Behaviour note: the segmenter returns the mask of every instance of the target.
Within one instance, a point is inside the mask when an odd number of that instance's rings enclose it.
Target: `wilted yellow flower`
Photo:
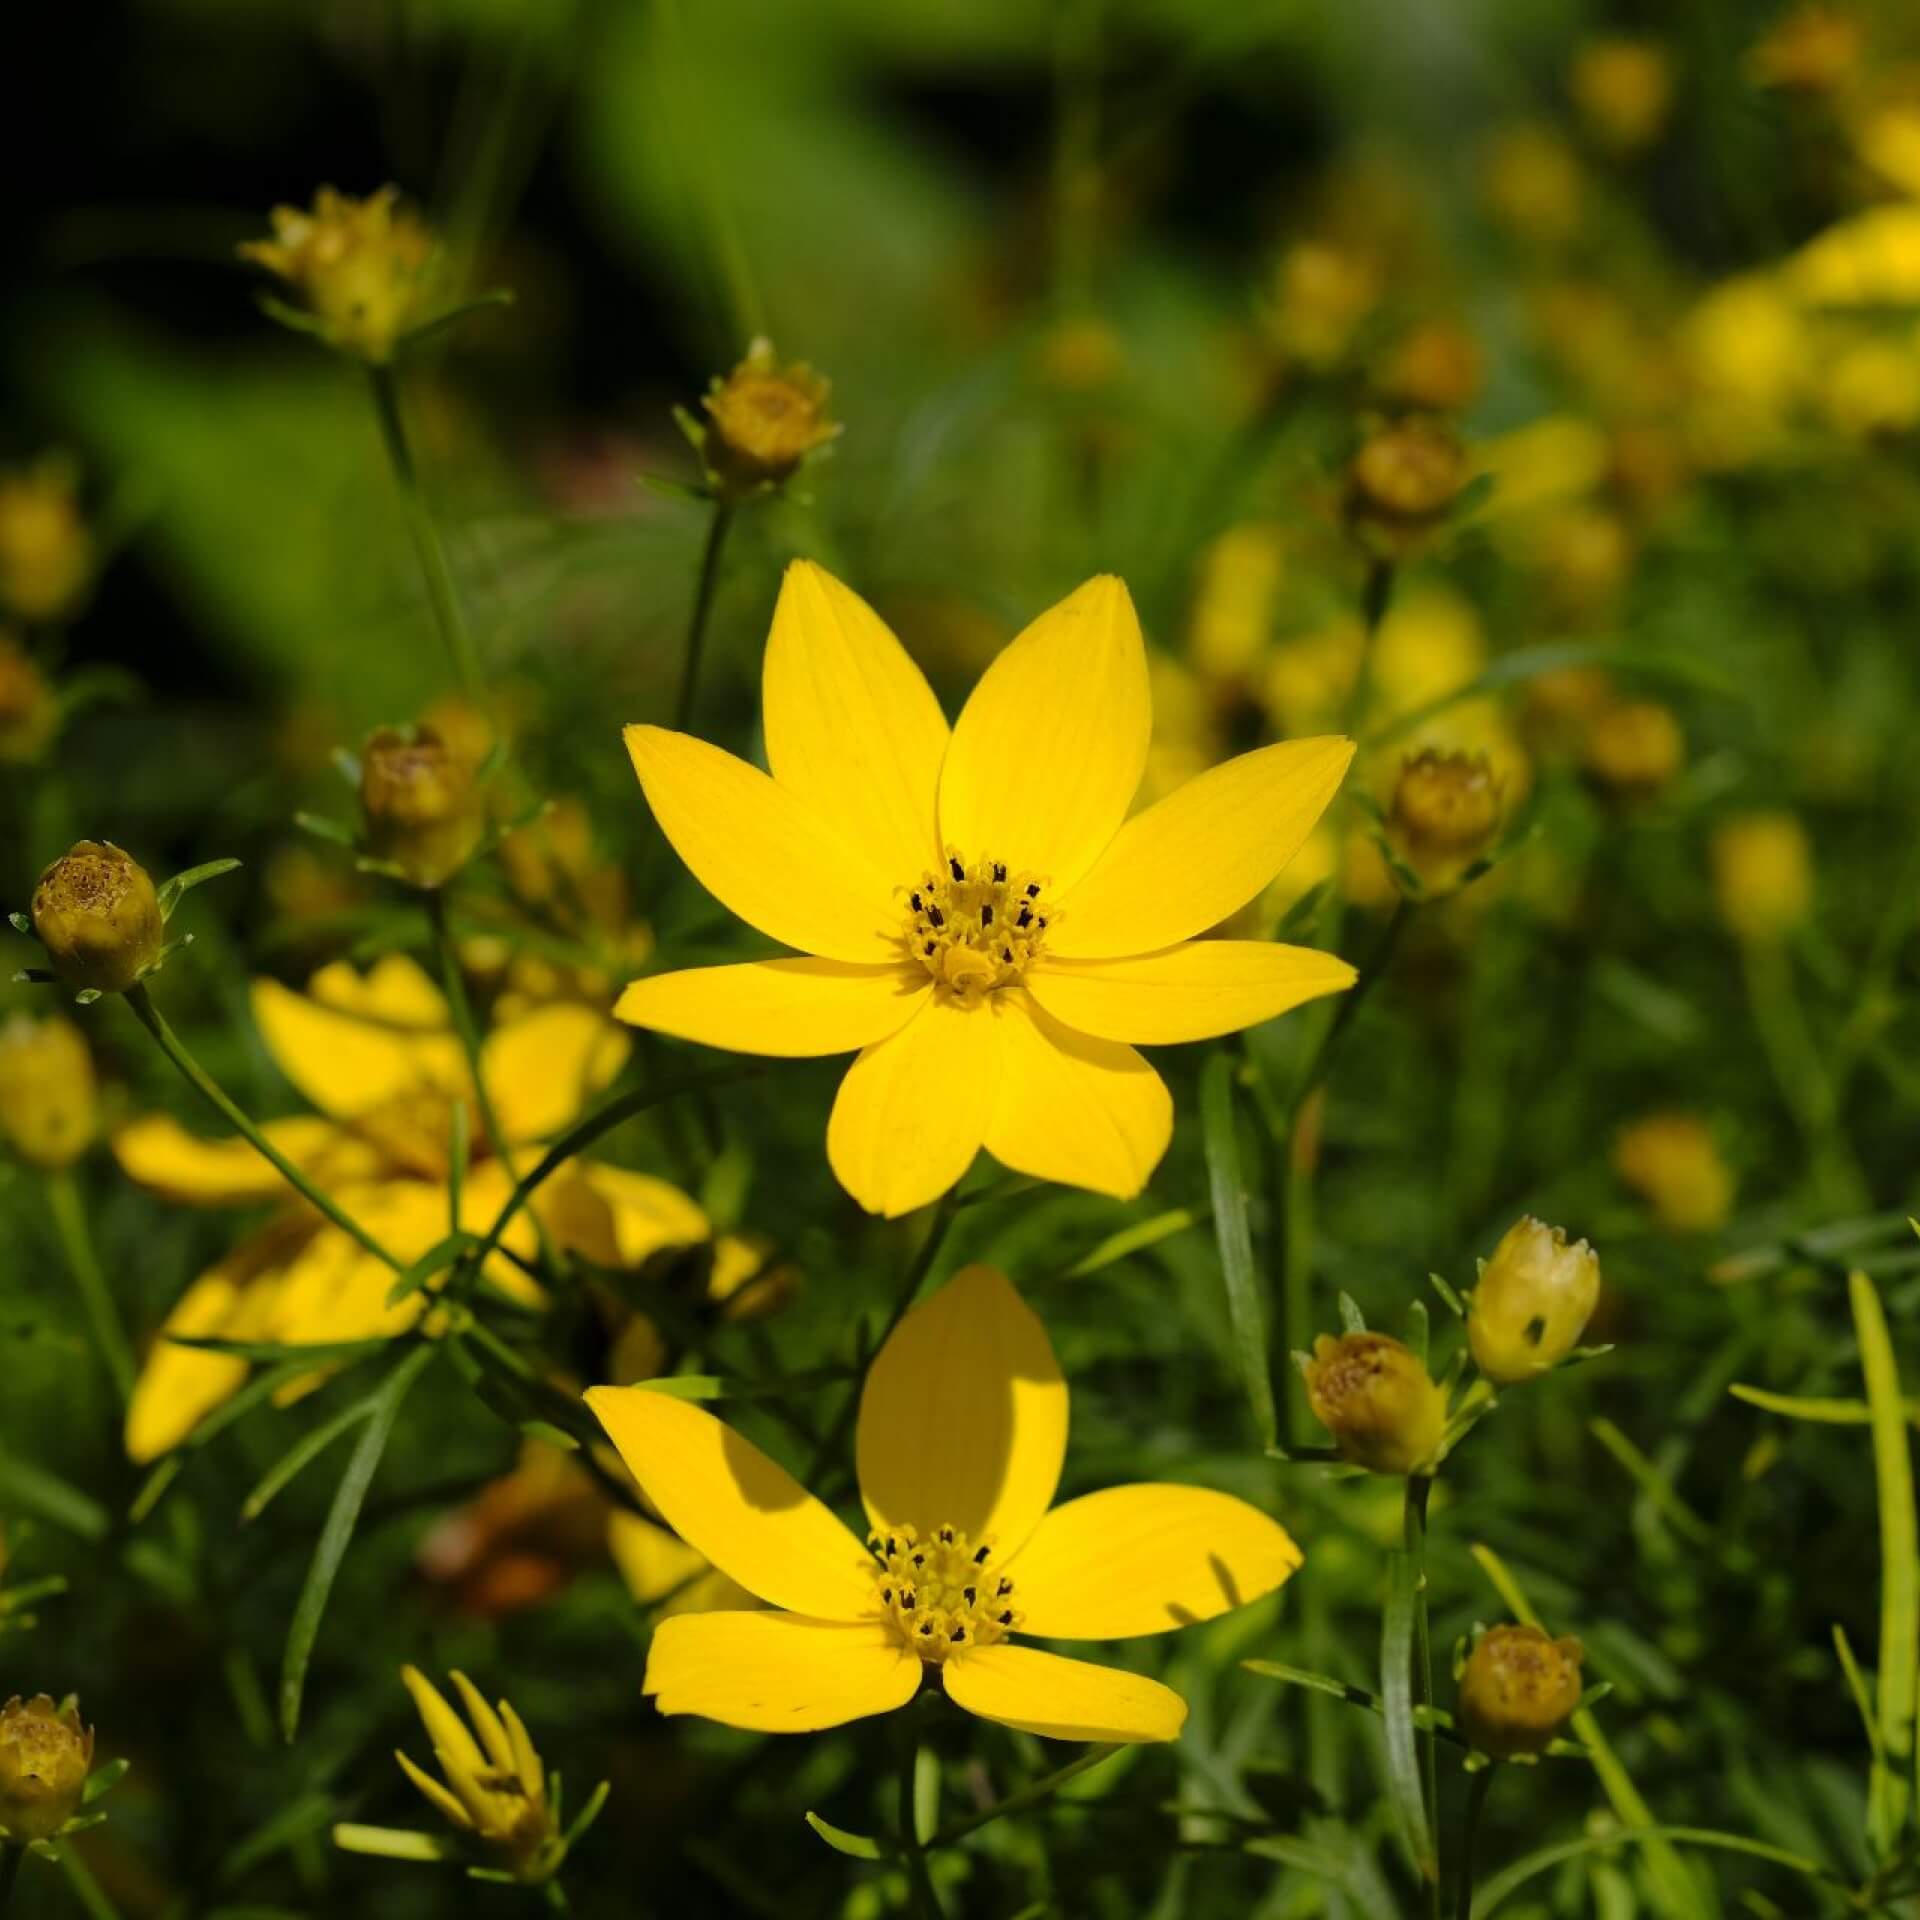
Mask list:
[[[1581,749],[1582,764],[1587,772],[1625,799],[1640,799],[1654,794],[1678,773],[1685,759],[1685,738],[1671,709],[1650,699],[1612,702],[1593,715],[1587,725]]]
[[[37,762],[58,731],[61,714],[60,698],[34,659],[11,634],[0,632],[0,764],[22,765]]]
[[[1345,505],[1348,521],[1370,545],[1396,558],[1404,554],[1445,517],[1470,475],[1467,455],[1457,436],[1438,422],[1416,415],[1371,433],[1354,456],[1348,471]]]
[[[56,1705],[51,1697],[42,1693],[24,1702],[16,1695],[0,1708],[0,1837],[22,1847],[54,1836],[80,1810],[94,1750],[94,1730],[82,1723],[74,1696]]]
[[[802,362],[779,366],[770,340],[759,336],[729,376],[714,381],[703,403],[709,418],[701,448],[713,483],[728,497],[738,499],[788,480],[808,456],[835,438],[843,430],[826,412],[831,385]]]
[[[1447,1421],[1446,1397],[1413,1351],[1393,1336],[1371,1331],[1319,1336],[1304,1374],[1310,1406],[1348,1462],[1380,1474],[1411,1474],[1428,1465],[1442,1441]]]
[[[52,622],[71,611],[89,581],[93,565],[92,542],[80,510],[77,473],[67,460],[50,455],[25,468],[0,475],[0,609],[30,624]]]
[[[1756,85],[1812,94],[1827,94],[1841,89],[1858,74],[1864,49],[1862,22],[1855,11],[1813,0],[1786,13],[1746,54],[1747,75]]]
[[[1346,357],[1358,328],[1380,298],[1380,275],[1377,263],[1363,253],[1326,242],[1304,240],[1288,248],[1278,264],[1267,324],[1284,354],[1311,369],[1324,372]]]
[[[952,730],[920,670],[868,605],[816,566],[796,561],[784,579],[763,664],[763,721],[772,777],[700,740],[646,724],[627,728],[627,745],[657,823],[699,881],[736,914],[799,955],[646,977],[629,986],[615,1012],[634,1024],[729,1049],[797,1058],[861,1050],[841,1085],[827,1129],[827,1155],[842,1184],[866,1209],[893,1217],[935,1200],[965,1174],[982,1146],[1010,1169],[1121,1197],[1139,1193],[1166,1148],[1173,1118],[1168,1089],[1131,1043],[1173,1044],[1240,1030],[1351,983],[1354,970],[1334,956],[1272,943],[1198,939],[1262,891],[1305,838],[1344,776],[1352,747],[1336,738],[1280,743],[1237,757],[1127,818],[1147,760],[1152,721],[1145,643],[1124,585],[1095,578],[1031,625],[986,670]],[[1046,752],[1033,751],[1034,719],[1048,716]]]
[[[858,1482],[871,1533],[867,1552],[836,1516],[749,1441],[691,1402],[642,1387],[593,1389],[587,1398],[643,1492],[686,1544],[762,1601],[767,1610],[680,1614],[661,1622],[650,1647],[644,1688],[664,1714],[692,1713],[757,1732],[808,1732],[899,1709],[932,1683],[964,1710],[1048,1739],[1142,1743],[1176,1738],[1188,1712],[1181,1696],[1150,1678],[1010,1642],[1015,1633],[1070,1640],[1127,1639],[1208,1620],[1275,1590],[1301,1563],[1299,1548],[1275,1521],[1245,1502],[1206,1488],[1168,1484],[1113,1487],[1054,1506],[1068,1432],[1068,1391],[1043,1325],[998,1271],[967,1267],[904,1318],[876,1355],[861,1393],[855,1447]],[[939,1408],[964,1409],[962,1443]]]
[[[407,1776],[435,1808],[493,1864],[529,1884],[548,1879],[560,1863],[564,1850],[549,1807],[546,1778],[526,1728],[509,1701],[502,1700],[495,1711],[461,1671],[451,1675],[472,1726],[472,1732],[423,1674],[409,1664],[401,1674],[428,1733],[445,1780],[444,1786],[399,1750],[394,1756]]]
[[[30,1164],[48,1171],[63,1169],[78,1160],[93,1142],[98,1127],[96,1082],[90,1053],[81,1032],[61,1014],[39,1019],[15,1013],[0,1028],[0,1130],[14,1150]]]
[[[1584,1648],[1576,1638],[1552,1638],[1535,1625],[1501,1624],[1482,1633],[1468,1658],[1459,1682],[1457,1722],[1475,1750],[1500,1760],[1540,1754],[1559,1734],[1581,1701]]]
[[[1456,413],[1467,407],[1479,391],[1483,373],[1483,354],[1472,335],[1456,324],[1434,321],[1416,327],[1395,345],[1374,383],[1384,398],[1413,412]]]
[[[29,905],[32,927],[60,981],[84,991],[124,993],[159,962],[166,935],[156,889],[145,869],[113,843],[82,840],[42,872]]]
[[[1476,1364],[1488,1378],[1501,1385],[1517,1384],[1552,1369],[1577,1344],[1600,1297],[1599,1258],[1585,1240],[1569,1243],[1563,1230],[1527,1216],[1513,1223],[1483,1266],[1470,1298],[1467,1335]]]
[[[462,869],[478,845],[485,829],[484,807],[472,764],[452,753],[435,730],[422,726],[410,729],[380,728],[363,746],[360,797],[365,822],[364,849],[376,859],[395,868],[413,886],[431,890],[442,886]]]
[[[1805,830],[1795,815],[1781,810],[1735,815],[1716,828],[1711,847],[1716,902],[1722,922],[1741,940],[1765,942],[1779,939],[1804,922],[1811,909],[1813,886],[1812,854]]]
[[[1415,873],[1426,893],[1443,893],[1458,885],[1467,870],[1490,849],[1502,821],[1502,790],[1485,753],[1443,752],[1429,748],[1407,757],[1392,794],[1385,825],[1386,837],[1396,856]]]
[[[314,317],[317,333],[332,347],[379,365],[387,362],[403,334],[428,319],[434,241],[426,225],[400,203],[398,187],[387,185],[362,201],[322,186],[310,211],[281,205],[272,210],[273,239],[242,244],[238,252],[283,279]]]
[[[1673,72],[1667,52],[1655,42],[1627,37],[1605,37],[1588,42],[1577,51],[1569,78],[1569,87],[1575,105],[1587,127],[1601,143],[1616,153],[1634,152],[1650,143],[1664,127],[1673,98]]]
[[[1697,1115],[1681,1112],[1651,1114],[1620,1131],[1614,1143],[1613,1164],[1618,1176],[1645,1199],[1662,1225],[1677,1233],[1706,1233],[1719,1228],[1731,1210],[1735,1189],[1734,1177],[1720,1154],[1710,1129]]]
[[[1523,122],[1501,130],[1489,143],[1483,163],[1483,195],[1493,216],[1519,239],[1537,246],[1555,246],[1568,238],[1580,223],[1585,189],[1578,161],[1565,139],[1550,125]]]

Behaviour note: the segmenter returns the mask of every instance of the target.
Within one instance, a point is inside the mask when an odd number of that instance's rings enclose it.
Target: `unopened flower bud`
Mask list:
[[[1457,325],[1436,321],[1420,325],[1399,341],[1377,377],[1378,388],[1388,400],[1405,407],[1442,413],[1458,413],[1470,404],[1479,390],[1483,372],[1483,356],[1473,336]]]
[[[1823,95],[1838,92],[1858,75],[1864,51],[1863,23],[1854,9],[1829,4],[1827,0],[1811,0],[1787,13],[1746,55],[1747,75],[1754,84],[1796,93]]]
[[[1648,40],[1611,36],[1587,42],[1577,53],[1569,76],[1569,90],[1581,118],[1598,140],[1611,151],[1622,155],[1643,148],[1659,136],[1673,100],[1674,78],[1671,62],[1663,48]]]
[[[43,871],[30,902],[31,923],[59,980],[78,989],[100,992],[125,992],[159,961],[164,943],[164,922],[154,884],[143,867],[111,842],[83,840]]]
[[[360,797],[365,820],[364,843],[369,854],[394,866],[409,883],[428,890],[440,887],[463,867],[481,840],[485,826],[484,809],[472,766],[449,751],[437,731],[424,726],[408,730],[381,728],[370,737],[363,752]]]
[[[0,634],[0,764],[23,765],[37,761],[51,742],[60,724],[60,698],[30,654],[10,635]]]
[[[1369,547],[1395,557],[1405,553],[1444,518],[1469,478],[1467,455],[1458,438],[1441,424],[1417,416],[1378,430],[1362,443],[1349,468],[1346,498],[1347,519]]]
[[[76,1702],[71,1697],[60,1705],[43,1693],[23,1703],[17,1695],[0,1708],[0,1833],[17,1846],[51,1838],[79,1811],[92,1761],[95,1734],[81,1722]]]
[[[1474,1749],[1498,1760],[1539,1754],[1555,1739],[1578,1706],[1582,1691],[1581,1669],[1584,1650],[1577,1638],[1552,1638],[1537,1626],[1502,1624],[1483,1632],[1470,1654],[1459,1682],[1457,1721]]]
[[[242,244],[239,252],[281,278],[312,313],[316,331],[330,346],[378,365],[389,360],[400,337],[426,318],[434,240],[427,226],[399,204],[398,189],[388,185],[362,201],[321,187],[310,210],[282,206],[272,209],[273,239]]]
[[[80,1031],[61,1015],[38,1019],[17,1013],[0,1026],[0,1133],[25,1161],[46,1171],[57,1171],[70,1165],[86,1151],[97,1133],[96,1083],[90,1053]]]
[[[1484,1266],[1469,1303],[1468,1336],[1475,1361],[1486,1376],[1500,1386],[1519,1383],[1551,1369],[1577,1344],[1598,1301],[1601,1272],[1597,1256],[1585,1240],[1569,1244],[1564,1231],[1528,1216],[1511,1225]]]
[[[1735,1176],[1721,1155],[1710,1128],[1698,1115],[1680,1111],[1650,1114],[1625,1128],[1614,1141],[1613,1164],[1618,1176],[1645,1199],[1660,1223],[1674,1233],[1712,1232],[1724,1223],[1735,1198]]]
[[[21,470],[0,476],[0,605],[22,620],[38,624],[55,620],[71,612],[86,587],[92,568],[92,544],[81,512],[77,473],[65,458],[50,455]]]
[[[1465,873],[1490,848],[1502,821],[1502,788],[1485,753],[1443,752],[1429,748],[1407,758],[1395,786],[1386,821],[1386,838],[1396,856],[1416,875],[1427,893],[1442,893],[1458,885]]]
[[[1622,701],[1603,709],[1590,720],[1582,747],[1582,762],[1587,772],[1624,799],[1642,799],[1655,793],[1678,773],[1685,757],[1685,738],[1671,710],[1655,701]]]
[[[709,417],[702,448],[711,479],[726,497],[736,500],[788,480],[810,454],[836,437],[842,429],[826,413],[830,384],[801,362],[778,366],[771,342],[762,336],[752,342],[745,357],[726,378],[716,379],[702,402]]]
[[[1304,1374],[1311,1410],[1332,1435],[1344,1460],[1381,1474],[1411,1474],[1430,1460],[1438,1448],[1446,1427],[1446,1399],[1419,1359],[1400,1341],[1379,1332],[1354,1332],[1337,1337],[1320,1335]]]
[[[1777,941],[1803,923],[1811,908],[1813,885],[1811,853],[1805,830],[1792,814],[1778,811],[1746,814],[1728,820],[1712,835],[1711,850],[1716,901],[1721,921],[1741,940],[1762,944]]]

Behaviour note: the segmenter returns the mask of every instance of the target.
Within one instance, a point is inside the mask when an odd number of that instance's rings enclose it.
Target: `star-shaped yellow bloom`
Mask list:
[[[697,879],[741,919],[806,956],[663,974],[631,984],[615,1011],[633,1024],[736,1051],[799,1057],[858,1050],[828,1123],[828,1156],[841,1183],[870,1211],[895,1216],[935,1199],[963,1175],[982,1145],[1009,1169],[1125,1198],[1142,1189],[1171,1136],[1171,1097],[1134,1045],[1188,1042],[1242,1029],[1353,982],[1353,970],[1334,956],[1268,942],[1196,939],[1260,893],[1299,847],[1339,785],[1353,748],[1336,737],[1280,743],[1229,760],[1128,819],[1152,734],[1146,651],[1126,587],[1114,577],[1095,578],[1030,625],[988,667],[951,730],[921,671],[867,603],[814,564],[796,562],[785,576],[764,659],[763,703],[768,774],[700,740],[650,725],[627,728],[629,753],[658,823]]]
[[[801,1733],[900,1708],[935,1680],[966,1710],[1049,1738],[1155,1742],[1177,1736],[1188,1711],[1181,1697],[1153,1679],[1012,1643],[1013,1633],[1070,1640],[1128,1639],[1198,1623],[1269,1593],[1300,1565],[1300,1549],[1275,1521],[1239,1499],[1201,1487],[1150,1483],[1106,1489],[1053,1506],[1066,1446],[1069,1396],[1043,1325],[1001,1273],[971,1266],[905,1317],[874,1359],[859,1404],[855,1463],[871,1535],[869,1548],[773,1460],[698,1406],[647,1387],[595,1388],[586,1397],[649,1500],[687,1543],[773,1611],[685,1613],[660,1622],[651,1645],[644,1686],[664,1714],[694,1713],[744,1729]]]

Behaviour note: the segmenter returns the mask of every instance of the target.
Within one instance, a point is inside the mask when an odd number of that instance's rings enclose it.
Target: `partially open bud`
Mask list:
[[[0,605],[24,622],[53,622],[71,611],[85,589],[92,569],[92,545],[80,508],[77,473],[65,458],[50,455],[19,471],[0,475]]]
[[[59,729],[61,704],[55,690],[32,657],[12,636],[0,633],[0,764],[22,765],[37,762]]]
[[[164,943],[164,922],[154,884],[144,868],[113,843],[82,840],[43,872],[31,899],[31,923],[60,981],[84,991],[125,992],[159,961]]]
[[[57,1171],[70,1165],[86,1151],[98,1132],[96,1085],[90,1053],[79,1029],[59,1014],[40,1020],[16,1013],[0,1026],[0,1133],[26,1162],[47,1171]]]
[[[751,343],[745,357],[724,380],[715,380],[703,403],[709,418],[702,449],[712,483],[733,501],[788,480],[810,454],[836,437],[842,429],[826,412],[830,384],[801,362],[778,366],[770,340],[760,336]]]
[[[1380,429],[1364,441],[1349,467],[1346,495],[1347,519],[1369,548],[1395,558],[1411,550],[1423,536],[1442,521],[1470,477],[1467,456],[1457,436],[1438,422],[1415,416]]]
[[[369,738],[363,751],[360,796],[365,822],[364,846],[371,856],[392,866],[411,884],[426,889],[438,888],[460,871],[477,847],[485,829],[484,807],[472,766],[450,751],[435,730],[424,726],[405,730],[382,727]]]
[[[398,188],[387,185],[362,201],[322,186],[310,210],[283,206],[272,209],[273,239],[242,244],[238,252],[281,278],[312,313],[315,332],[332,347],[379,365],[389,360],[400,337],[428,317],[433,238],[425,224],[399,204]]]
[[[1813,876],[1807,833],[1792,813],[1775,811],[1744,814],[1725,821],[1713,834],[1711,850],[1715,895],[1721,920],[1738,939],[1756,943],[1776,942],[1806,921],[1812,902]]]
[[[1429,747],[1406,759],[1392,795],[1385,826],[1387,841],[1397,857],[1415,873],[1426,893],[1443,893],[1457,886],[1469,868],[1489,850],[1501,826],[1502,788],[1485,753],[1443,752]]]
[[[21,1846],[52,1837],[79,1811],[93,1756],[94,1730],[83,1725],[73,1697],[59,1704],[43,1693],[24,1703],[17,1695],[0,1708],[0,1835]]]
[[[1474,1749],[1498,1760],[1538,1755],[1555,1739],[1578,1706],[1582,1691],[1581,1669],[1584,1650],[1577,1638],[1552,1638],[1537,1626],[1502,1624],[1483,1632],[1472,1651],[1459,1680],[1457,1720]]]
[[[1332,1435],[1343,1459],[1381,1474],[1408,1474],[1427,1464],[1438,1448],[1446,1427],[1446,1399],[1419,1359],[1400,1341],[1379,1332],[1355,1332],[1337,1337],[1320,1335],[1304,1374],[1311,1410]]]
[[[1470,1301],[1468,1336],[1475,1361],[1488,1378],[1500,1385],[1518,1384],[1552,1368],[1577,1344],[1600,1297],[1600,1268],[1597,1256],[1585,1240],[1569,1244],[1563,1230],[1527,1216],[1511,1225],[1484,1266]]]

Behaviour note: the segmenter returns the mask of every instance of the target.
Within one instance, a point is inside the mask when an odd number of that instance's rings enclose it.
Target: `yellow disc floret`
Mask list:
[[[1018,979],[1041,946],[1053,911],[1045,901],[1045,877],[1011,870],[1005,862],[987,856],[969,865],[956,848],[947,848],[941,868],[924,871],[918,884],[904,890],[908,908],[905,937],[911,951],[937,983],[970,1003],[988,991]]]
[[[993,1645],[1020,1628],[1023,1617],[1013,1604],[1014,1584],[994,1567],[994,1543],[990,1535],[974,1542],[964,1529],[944,1524],[923,1538],[915,1527],[906,1526],[872,1534],[868,1542],[879,1564],[874,1583],[883,1614],[903,1640],[925,1663],[941,1664],[973,1647]]]

